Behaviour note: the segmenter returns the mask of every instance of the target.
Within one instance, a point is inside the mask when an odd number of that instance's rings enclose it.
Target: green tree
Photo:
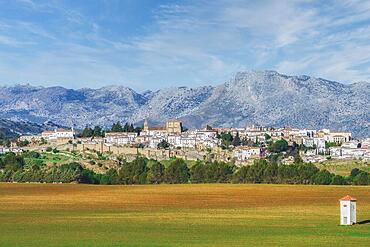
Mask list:
[[[239,136],[239,133],[237,132],[235,137],[233,139],[231,143],[234,147],[242,145],[241,144],[241,140]]]
[[[170,147],[170,145],[166,140],[162,140],[159,144],[158,142],[157,148],[160,149],[166,149]]]
[[[326,185],[328,185],[332,182],[334,175],[329,172],[326,170],[321,170],[314,176],[314,180],[313,180],[315,184]]]
[[[103,136],[102,133],[102,128],[99,126],[95,126],[93,130],[92,136],[97,137],[99,137]]]
[[[282,139],[278,140],[272,143],[268,148],[268,149],[270,152],[279,153],[287,150],[288,148],[288,142],[286,140]]]
[[[3,158],[2,160],[5,170],[14,171],[22,170],[25,164],[25,162],[22,156],[18,156],[13,153],[7,153]]]
[[[147,164],[147,159],[142,157],[137,157],[136,159],[131,162],[124,162],[119,172],[119,177],[122,183],[127,184],[145,184],[146,182],[148,169]]]
[[[163,182],[164,182],[164,175],[165,169],[164,165],[159,162],[154,160],[150,160],[147,165],[151,167],[150,168],[148,172],[148,182],[154,184],[159,184]]]
[[[111,130],[113,132],[123,132],[123,129],[119,121],[118,122],[113,124]]]
[[[176,159],[170,162],[170,164],[165,171],[165,180],[166,182],[171,184],[188,183],[189,179],[189,170],[187,166],[185,161],[181,159]]]
[[[120,183],[119,182],[119,180],[117,170],[113,169],[109,169],[106,173],[100,176],[100,178],[99,183],[102,184],[112,185]]]
[[[203,162],[198,160],[191,168],[190,171],[190,181],[193,183],[205,183],[206,181],[206,175],[207,171],[206,167]]]
[[[303,163],[303,160],[300,155],[298,151],[294,156],[294,163],[297,164]]]
[[[219,137],[217,138],[221,139],[221,147],[224,148],[228,148],[231,143],[232,143],[233,139],[233,137],[230,132],[223,132],[217,136]]]
[[[355,177],[353,180],[356,185],[369,185],[370,183],[370,178],[369,173],[364,171],[360,171]]]
[[[81,137],[92,137],[94,134],[94,132],[90,127],[86,126],[83,131],[81,135],[83,136]]]
[[[3,146],[4,146],[9,148],[11,145],[11,143],[9,139],[4,139],[3,142]]]
[[[210,162],[206,163],[206,182],[211,183],[226,183],[231,181],[232,175],[234,170],[234,166],[230,164],[223,162],[219,162],[215,161],[217,162]]]
[[[341,176],[339,175],[335,175],[332,179],[331,184],[334,185],[344,185],[346,184],[346,180]]]
[[[238,183],[247,183],[251,181],[251,179],[249,179],[248,175],[250,167],[251,166],[243,166],[234,174],[233,178],[233,182]]]

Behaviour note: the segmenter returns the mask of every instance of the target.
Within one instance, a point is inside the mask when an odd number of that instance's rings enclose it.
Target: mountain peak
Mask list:
[[[367,121],[370,117],[370,84],[363,82],[347,85],[319,78],[311,77],[306,75],[294,76],[288,76],[272,70],[250,71],[238,72],[229,82],[216,86],[206,86],[194,88],[188,87],[174,87],[141,93],[136,92],[130,88],[123,86],[108,86],[97,89],[66,89],[59,87],[51,87],[35,89],[31,86],[13,86],[11,90],[5,87],[0,87],[0,118],[16,118],[38,123],[42,123],[49,120],[62,125],[80,127],[100,125],[109,126],[116,121],[137,123],[146,117],[153,122],[162,123],[171,118],[178,118],[184,121],[187,127],[203,127],[208,124],[214,126],[226,127],[230,126],[241,127],[251,123],[268,126],[291,126],[309,128],[323,128],[340,129],[353,131],[356,136],[368,135],[370,128]]]

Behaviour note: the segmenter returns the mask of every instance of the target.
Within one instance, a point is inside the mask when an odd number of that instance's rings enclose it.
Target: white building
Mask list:
[[[63,138],[73,139],[75,135],[75,130],[74,132],[73,128],[70,130],[66,130],[62,128],[58,128],[53,131],[43,131],[41,135],[44,139],[48,139],[50,140],[54,139]]]
[[[363,148],[370,149],[370,138],[368,138],[364,140],[361,142],[361,147]]]
[[[233,156],[238,160],[241,161],[245,161],[250,159],[259,158],[261,155],[261,149],[258,147],[251,147],[241,146],[236,148],[235,148],[233,152]]]
[[[137,133],[133,132],[107,132],[109,133],[105,133],[105,135],[104,142],[110,144],[123,145],[134,144],[137,136]]]
[[[326,151],[325,140],[324,138],[314,137],[316,138],[313,138],[315,146],[316,144],[316,148],[319,154],[321,152],[324,153]]]
[[[340,224],[343,225],[351,225],[356,223],[356,199],[348,195],[340,199]]]
[[[36,142],[41,140],[42,136],[40,135],[23,135],[19,137],[19,141],[23,141]]]
[[[164,140],[166,139],[159,137],[153,137],[149,139],[149,145],[147,145],[151,148],[157,148],[159,143],[160,143]]]
[[[341,145],[342,148],[349,148],[354,149],[358,148],[360,143],[358,143],[360,142],[356,140],[352,140],[347,142],[346,142]]]

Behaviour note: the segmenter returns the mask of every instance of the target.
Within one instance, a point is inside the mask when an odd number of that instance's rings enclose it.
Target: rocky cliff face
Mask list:
[[[121,86],[113,86],[96,89],[83,89],[75,90],[58,87],[51,87],[47,88],[27,86],[0,87],[0,118],[20,119],[40,123],[48,120],[66,126],[84,127],[86,125],[98,125],[108,126],[115,121],[138,123],[146,116],[153,122],[160,123],[170,118],[181,118],[187,127],[201,127],[207,124],[226,127],[231,126],[241,127],[247,124],[256,124],[268,126],[289,126],[313,128],[327,128],[353,131],[358,136],[370,135],[370,83],[363,82],[347,85],[323,79],[306,76],[288,76],[272,71],[239,72],[230,81],[215,87],[209,86],[194,88],[181,87],[162,89],[155,92],[148,91],[141,94],[129,88]]]

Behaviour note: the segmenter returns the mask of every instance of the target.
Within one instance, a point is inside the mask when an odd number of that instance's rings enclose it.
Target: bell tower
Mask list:
[[[149,128],[147,118],[145,118],[144,121],[143,131],[148,131]]]

